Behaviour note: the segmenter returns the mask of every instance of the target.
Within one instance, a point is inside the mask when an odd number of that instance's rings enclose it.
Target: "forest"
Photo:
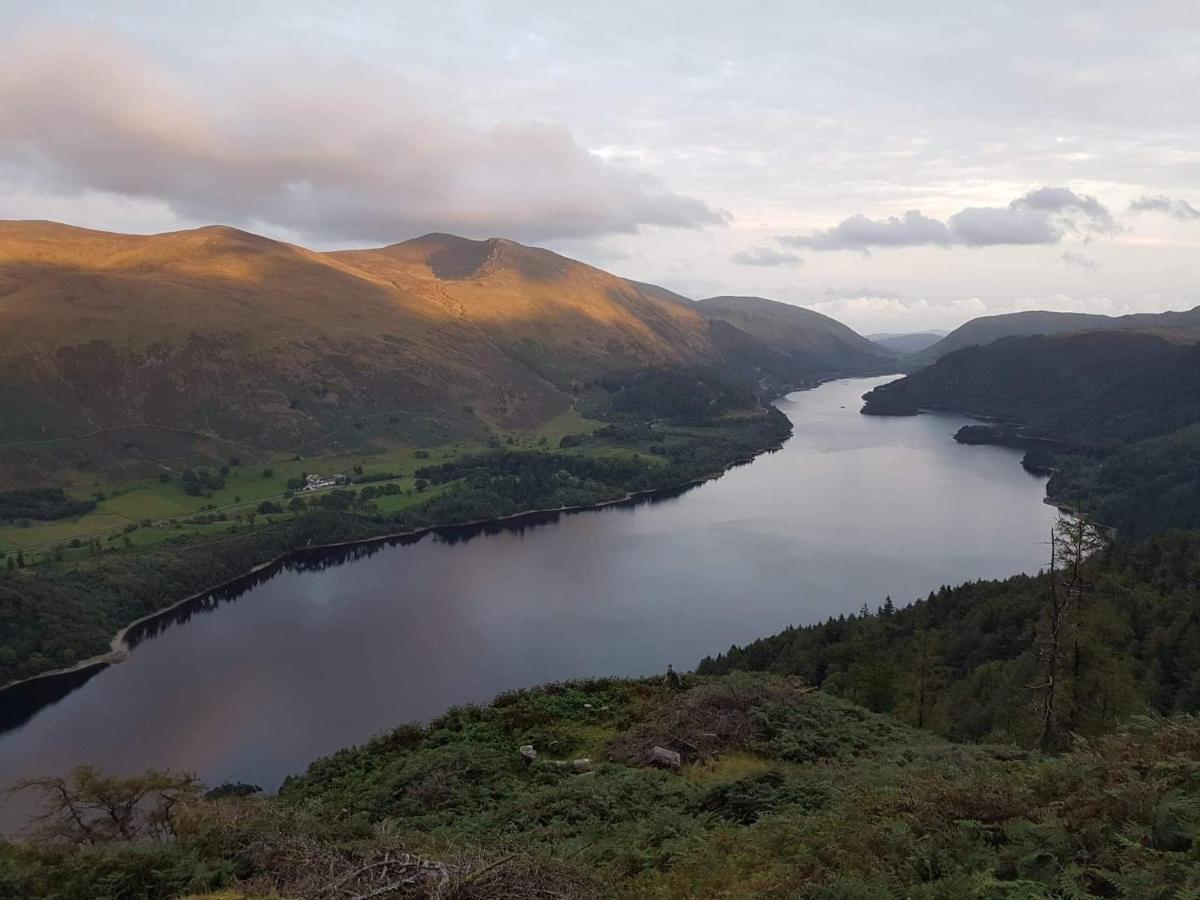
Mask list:
[[[809,626],[796,627],[700,661],[697,671],[709,675],[745,670],[800,676],[821,689],[957,741],[1038,744],[1042,723],[1033,689],[1047,654],[1046,635],[1056,590],[1062,596],[1062,574],[1043,573],[947,586],[910,605],[897,607],[890,598],[875,606]],[[1086,565],[1068,618],[1060,627],[1070,645],[1069,662],[1059,676],[1062,730],[1086,738],[1105,734],[1126,718],[1147,710],[1166,716],[1200,711],[1200,532],[1172,532],[1140,541],[1121,541],[1108,546]]]
[[[18,490],[0,492],[0,522],[19,522],[23,520],[55,520],[84,514],[95,507],[94,501],[71,498],[60,488],[29,488]]]

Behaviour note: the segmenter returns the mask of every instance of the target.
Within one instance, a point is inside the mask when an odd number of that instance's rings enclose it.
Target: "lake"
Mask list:
[[[839,380],[777,402],[796,427],[783,449],[674,496],[488,528],[454,529],[413,540],[306,556],[176,613],[134,635],[129,660],[87,676],[41,686],[40,708],[0,698],[0,778],[61,771],[85,761],[124,774],[152,767],[195,770],[209,785],[235,779],[271,788],[313,759],[405,721],[428,719],[454,704],[484,701],[507,689],[578,676],[650,674],[693,667],[704,656],[796,624],[879,605],[889,594],[899,606],[946,584],[1034,571],[1044,564],[1053,510],[1043,503],[1044,481],[1023,471],[1018,450],[958,445],[951,436],[968,419],[946,413],[887,419],[860,415],[860,395],[888,378]],[[0,828],[12,828],[15,807],[0,816]]]

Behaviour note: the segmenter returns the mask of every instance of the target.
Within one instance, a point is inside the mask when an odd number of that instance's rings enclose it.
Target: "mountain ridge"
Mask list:
[[[1032,310],[974,318],[960,326],[932,345],[915,353],[905,361],[909,367],[932,364],[939,358],[964,347],[986,345],[1005,337],[1061,334],[1098,330],[1128,330],[1200,328],[1200,305],[1189,310],[1130,314],[1115,317],[1099,314]]]
[[[6,484],[58,483],[61,469],[150,473],[160,464],[221,457],[230,447],[307,453],[360,447],[377,440],[425,443],[483,436],[493,430],[532,427],[570,409],[579,391],[597,378],[631,370],[724,367],[782,388],[820,377],[865,373],[875,366],[872,354],[824,353],[822,343],[784,347],[737,329],[685,298],[544,250],[497,237],[478,241],[437,232],[374,249],[321,252],[221,225],[150,235],[123,235],[44,221],[0,222],[0,448]],[[793,313],[819,332],[845,327],[812,313]],[[847,345],[865,341],[848,329]]]

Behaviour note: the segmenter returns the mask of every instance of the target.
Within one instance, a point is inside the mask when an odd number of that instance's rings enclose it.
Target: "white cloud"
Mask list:
[[[60,29],[16,36],[0,47],[0,160],[21,176],[8,190],[68,194],[95,192],[166,204],[180,218],[279,227],[318,241],[384,242],[435,229],[533,239],[589,236],[634,231],[646,225],[692,228],[726,223],[728,215],[695,198],[672,192],[657,178],[589,152],[561,125],[522,119],[481,126],[465,117],[454,98],[435,100],[415,84],[376,68],[352,65],[229,72],[202,91],[188,86],[132,44],[102,32]]]

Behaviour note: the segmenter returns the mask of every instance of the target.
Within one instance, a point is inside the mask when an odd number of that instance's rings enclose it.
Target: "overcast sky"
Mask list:
[[[46,218],[111,230],[158,231],[221,222],[320,248],[387,244],[433,230],[520,239],[696,297],[725,293],[754,294],[814,307],[866,332],[951,328],[976,315],[1031,307],[1116,313],[1192,308],[1200,297],[1200,3],[801,2],[418,2],[23,2],[0,0],[0,218]]]

